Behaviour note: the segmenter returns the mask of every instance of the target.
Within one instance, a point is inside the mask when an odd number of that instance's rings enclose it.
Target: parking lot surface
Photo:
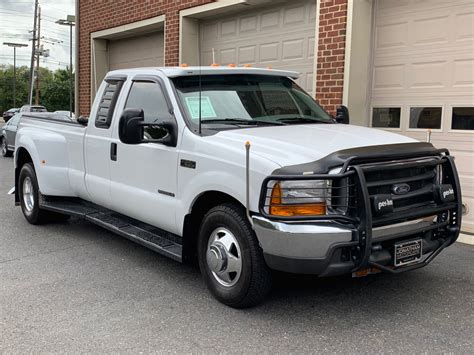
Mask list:
[[[263,305],[249,310],[234,310],[219,303],[207,292],[196,267],[177,263],[91,224],[75,219],[68,222],[39,226],[29,225],[6,192],[13,186],[13,158],[0,158],[0,353],[17,352],[206,352],[324,352],[357,353],[390,352],[401,353],[440,352],[471,353],[473,348],[474,246],[458,243],[446,250],[426,268],[398,275],[376,275],[360,279],[346,277],[325,279],[278,274],[273,292]]]

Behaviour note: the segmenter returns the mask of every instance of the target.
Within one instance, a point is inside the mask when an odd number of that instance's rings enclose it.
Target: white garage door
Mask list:
[[[470,211],[463,221],[463,231],[474,232],[474,4],[472,0],[377,0],[375,14],[374,57],[372,84],[372,126],[380,127],[399,132],[422,141],[427,141],[427,131],[431,130],[431,141],[437,148],[447,147],[455,158],[461,179],[464,203],[468,205]]]
[[[272,6],[252,10],[213,20],[203,21],[201,25],[201,64],[206,65],[213,63],[213,48],[214,50],[216,63],[223,65],[233,63],[239,65],[250,64],[257,67],[265,67],[270,66],[276,69],[294,70],[302,73],[298,81],[299,85],[311,92],[313,85],[314,55],[315,49],[314,44],[316,17],[316,0],[298,1],[273,2]]]
[[[147,67],[164,66],[164,46],[163,31],[153,33],[110,41],[108,49],[109,51],[109,68],[110,70],[140,67]]]

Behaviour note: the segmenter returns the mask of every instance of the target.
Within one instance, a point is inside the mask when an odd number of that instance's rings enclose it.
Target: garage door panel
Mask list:
[[[432,130],[431,141],[437,148],[449,148],[451,155],[455,156],[461,182],[464,202],[470,205],[470,214],[464,217],[463,231],[474,232],[474,153],[474,131],[451,130],[453,107],[474,107],[474,2],[464,0],[420,1],[408,0],[404,1],[378,0],[376,2],[371,104],[375,107],[385,107],[400,108],[400,127],[391,130],[426,142],[428,128],[410,128],[410,113],[412,107],[442,107],[441,128]],[[428,116],[425,122],[431,122]]]
[[[408,87],[414,89],[424,89],[435,88],[437,89],[449,86],[448,63],[446,60],[429,60],[431,61],[414,62],[408,66]]]
[[[440,16],[437,14],[433,17],[423,17],[419,19],[415,19],[413,23],[413,32],[411,33],[414,46],[415,45],[425,45],[427,44],[434,45],[444,44],[448,42],[449,31],[448,28],[450,24],[448,15]]]
[[[110,70],[123,69],[137,67],[162,66],[164,65],[164,46],[163,31],[153,33],[110,41],[109,44],[109,66]]]
[[[376,50],[391,49],[399,49],[406,46],[407,42],[408,22],[405,21],[401,22],[397,21],[397,22],[380,25],[376,27]]]
[[[466,59],[459,59],[454,61],[454,65],[453,86],[456,87],[467,87],[471,88],[474,87],[474,58],[470,58]]]
[[[378,65],[374,67],[373,89],[375,90],[400,89],[404,88],[404,76],[405,64],[394,64],[392,65]]]
[[[315,32],[316,0],[299,0],[290,2],[273,4],[273,5],[236,14],[217,20],[208,20],[201,23],[200,39],[201,55],[201,64],[206,65],[212,63],[212,54],[214,50],[216,63],[223,65],[234,63],[239,65],[250,64],[263,67],[270,65],[274,68],[301,71],[302,77],[299,81],[304,88],[308,90],[312,89],[313,83],[308,83],[308,78],[312,77],[315,51]]]
[[[252,45],[250,46],[240,47],[239,50],[238,55],[238,59],[237,63],[239,64],[244,63],[248,63],[253,64],[257,62],[257,47],[256,45]]]
[[[460,13],[456,14],[456,18],[455,20],[456,24],[455,31],[455,38],[457,42],[469,41],[474,39],[474,11],[469,13]]]
[[[305,21],[305,4],[302,4],[299,6],[285,9],[283,12],[284,14],[283,21],[284,25],[292,25],[296,23],[300,23]]]
[[[257,30],[258,23],[258,19],[257,16],[247,16],[249,17],[244,17],[240,19],[240,24],[239,29],[241,34],[245,33],[246,32],[252,32]]]

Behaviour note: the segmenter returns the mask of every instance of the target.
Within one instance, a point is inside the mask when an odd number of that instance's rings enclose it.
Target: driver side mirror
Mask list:
[[[336,122],[344,124],[349,124],[349,111],[347,107],[343,105],[342,105],[337,108],[335,120],[336,120]]]
[[[129,108],[131,109],[125,109],[122,114],[119,121],[119,138],[122,143],[129,144],[152,143],[158,143],[169,146],[175,147],[177,143],[177,127],[175,122],[171,121],[152,123],[144,123],[144,113],[142,109]],[[144,127],[160,127],[166,131],[166,135],[162,138],[158,139],[144,139]]]

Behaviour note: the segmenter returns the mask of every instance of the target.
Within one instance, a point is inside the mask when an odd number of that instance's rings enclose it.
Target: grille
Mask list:
[[[401,221],[397,217],[402,216],[407,212],[411,212],[417,210],[436,207],[437,203],[435,199],[435,190],[439,179],[442,160],[437,157],[423,159],[411,160],[400,162],[394,162],[375,164],[365,166],[361,166],[363,169],[371,204],[372,206],[375,195],[391,195],[393,202],[393,212],[381,216],[373,215],[373,225],[383,225]],[[400,184],[405,184],[409,186],[409,191],[402,194],[395,194],[394,187]]]

